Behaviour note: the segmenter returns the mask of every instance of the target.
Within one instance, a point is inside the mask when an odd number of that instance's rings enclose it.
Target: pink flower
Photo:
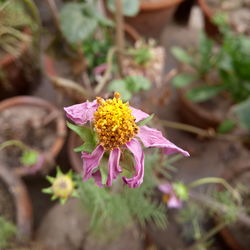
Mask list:
[[[128,150],[133,154],[135,161],[133,177],[129,178],[123,176],[122,179],[129,187],[134,188],[139,187],[143,181],[144,173],[144,154],[139,139],[145,147],[157,147],[163,149],[163,153],[168,154],[179,152],[188,157],[189,153],[178,147],[163,136],[161,132],[155,129],[145,126],[138,127],[136,123],[148,117],[149,115],[140,110],[130,107],[127,103],[123,103],[120,99],[120,95],[115,92],[115,98],[104,100],[100,98],[92,102],[86,102],[64,108],[67,116],[69,118],[75,123],[79,125],[83,125],[90,121],[93,125],[98,137],[99,143],[93,152],[91,153],[82,152],[83,166],[83,180],[85,181],[92,177],[93,177],[98,186],[102,186],[100,169],[99,171],[98,167],[103,156],[104,152],[110,152],[109,156],[108,173],[106,185],[111,187],[113,179],[116,179],[118,175],[122,173],[122,169],[119,163],[122,150]]]
[[[163,183],[165,184],[160,184],[158,187],[160,191],[164,193],[163,197],[162,198],[163,202],[166,203],[169,208],[178,208],[182,207],[182,201],[178,197],[173,187],[170,183]]]

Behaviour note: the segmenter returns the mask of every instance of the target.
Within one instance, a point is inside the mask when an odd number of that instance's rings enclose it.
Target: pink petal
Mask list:
[[[160,131],[156,130],[157,129],[150,128],[147,126],[142,126],[139,128],[139,132],[137,135],[141,140],[145,147],[154,147],[163,148],[163,152],[166,154],[170,154],[179,152],[186,156],[189,156],[189,153],[186,151],[178,147],[174,144],[165,138]]]
[[[102,178],[100,170],[97,170],[96,172],[92,174],[92,176],[95,182],[99,187],[103,187],[102,182]]]
[[[168,207],[171,208],[179,208],[183,205],[182,204],[181,200],[176,197],[176,196],[172,194],[167,204]]]
[[[119,165],[120,158],[121,152],[119,148],[116,148],[110,152],[109,161],[109,165],[108,176],[106,185],[109,186],[113,185],[112,184],[112,180],[117,178],[118,174],[122,172],[122,170],[120,166]]]
[[[138,122],[148,117],[149,115],[146,113],[138,109],[134,108],[130,106],[130,108],[132,111],[132,115],[136,118],[135,122]]]
[[[135,175],[131,178],[123,177],[123,180],[129,187],[134,188],[139,187],[143,181],[144,173],[144,153],[138,140],[134,138],[129,142],[126,144],[127,148],[131,151],[134,156],[135,160]]]
[[[168,183],[163,183],[165,184],[160,184],[158,187],[161,192],[168,194],[172,192],[173,192],[173,190],[172,185]]]
[[[82,125],[93,119],[93,115],[96,110],[97,110],[98,104],[95,99],[95,101],[91,102],[87,102],[89,101],[83,103],[74,105],[67,107],[64,108],[65,111],[68,118],[72,120],[75,123],[79,125]]]
[[[83,181],[85,181],[92,177],[94,169],[95,169],[99,166],[100,162],[101,159],[104,153],[104,148],[100,145],[98,145],[94,151],[90,154],[85,152],[82,152],[83,166]]]
[[[94,74],[99,75],[100,75],[105,72],[107,68],[107,64],[105,63],[106,64],[102,64],[98,66],[93,69]]]

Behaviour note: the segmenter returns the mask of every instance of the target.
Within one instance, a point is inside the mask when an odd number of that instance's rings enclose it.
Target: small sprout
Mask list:
[[[173,188],[176,194],[180,199],[180,200],[184,201],[188,200],[189,196],[187,187],[182,183],[178,182],[179,183],[173,183]]]
[[[55,177],[48,176],[46,177],[48,181],[52,184],[51,186],[42,190],[43,193],[52,194],[51,200],[59,199],[61,204],[64,204],[69,197],[72,196],[77,196],[77,194],[75,188],[75,184],[73,180],[73,175],[71,171],[70,170],[67,174],[63,174],[59,168],[57,168],[57,172]]]
[[[38,158],[38,153],[35,151],[31,150],[27,150],[25,151],[24,151],[22,155],[20,160],[23,165],[30,166],[35,164],[36,162],[37,164]]]

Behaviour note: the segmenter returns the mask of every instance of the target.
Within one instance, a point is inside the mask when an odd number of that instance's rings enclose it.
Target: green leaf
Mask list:
[[[123,5],[122,7],[123,9],[123,14],[126,16],[134,16],[138,14],[140,6],[140,1],[138,0],[124,0],[122,1]],[[110,11],[114,13],[115,11],[115,0],[107,0],[107,6]]]
[[[62,32],[65,37],[70,43],[75,44],[78,42],[81,42],[88,38],[95,30],[97,26],[97,19],[92,15],[92,11],[90,7],[89,8],[87,4],[77,3],[68,3],[63,6],[63,7],[60,14],[60,19]]]
[[[46,188],[42,189],[42,193],[48,194],[52,194],[53,193],[51,187]]]
[[[197,76],[193,75],[184,74],[180,74],[176,76],[172,79],[172,83],[174,87],[179,88],[185,87],[189,85],[190,83],[194,82],[197,78]]]
[[[193,62],[194,62],[192,57],[183,49],[179,47],[172,47],[171,49],[171,53],[173,54],[175,58],[181,62],[189,64],[193,64]]]
[[[75,148],[74,147],[74,152],[86,152],[90,153],[93,152],[93,151],[96,147],[96,142],[93,140],[89,140],[91,141],[86,142],[83,144]]]
[[[235,121],[229,119],[224,121],[219,125],[218,129],[217,127],[217,132],[220,133],[227,133],[231,131],[235,128],[236,125]]]
[[[110,83],[108,87],[108,91],[116,91],[120,93],[123,101],[127,101],[131,99],[132,98],[132,94],[138,92],[142,90],[147,90],[149,89],[151,85],[148,79],[142,76],[138,75],[134,76],[129,76],[123,79],[115,80],[114,80]]]
[[[127,101],[131,99],[132,97],[131,91],[128,90],[126,81],[121,79],[119,80],[115,80],[111,81],[109,85],[108,86],[108,91],[113,92],[111,91],[118,92],[121,94],[121,97],[123,101]]]
[[[239,119],[240,123],[242,126],[250,131],[250,98],[245,101],[241,103],[236,105],[233,109],[234,111],[237,115]]]
[[[46,178],[52,185],[53,183],[55,179],[55,178],[50,176],[46,176]]]
[[[23,165],[29,166],[34,164],[37,163],[38,157],[38,153],[32,150],[28,150],[30,151],[24,151],[22,155],[20,160]]]
[[[201,85],[203,86],[199,86],[192,89],[187,92],[187,98],[194,102],[201,102],[206,101],[210,99],[215,96],[223,90],[224,90],[225,87],[222,85]]]
[[[150,81],[146,78],[140,75],[137,75],[133,76],[129,76],[125,78],[126,84],[127,84],[127,88],[131,93],[135,93],[140,91],[141,90],[147,90],[149,89],[151,85]]]
[[[146,118],[145,119],[138,122],[137,125],[139,126],[143,126],[147,124],[154,116],[154,114],[152,114]]]
[[[5,217],[0,216],[0,248],[3,249],[9,249],[10,246],[9,245],[12,241],[14,236],[17,231],[16,226],[4,218]]]
[[[72,130],[78,135],[80,136],[80,137],[84,142],[84,144],[74,149],[75,152],[82,152],[82,151],[90,153],[91,152],[95,149],[97,141],[96,140],[96,136],[95,131],[89,128],[82,126],[78,126],[67,122],[67,126]]]

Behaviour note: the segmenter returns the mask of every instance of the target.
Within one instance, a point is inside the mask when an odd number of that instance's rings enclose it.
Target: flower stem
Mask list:
[[[225,179],[217,177],[206,177],[197,180],[193,182],[188,185],[188,188],[193,188],[201,185],[214,183],[223,185],[232,195],[240,204],[242,202],[241,197],[239,193],[234,189],[232,187]]]
[[[241,138],[240,136],[230,135],[219,134],[213,129],[203,129],[190,125],[183,123],[176,122],[164,120],[160,120],[161,124],[166,127],[177,129],[185,131],[196,134],[203,137],[208,138],[215,138],[227,140],[232,141],[236,141],[241,140]]]
[[[201,194],[197,192],[189,192],[190,199],[191,199],[199,204],[208,208],[222,216],[225,216],[225,214],[230,214],[230,212],[231,212],[229,207],[219,202],[204,194]],[[245,212],[245,211],[239,208],[237,213],[236,218],[240,223],[250,227],[250,218]]]
[[[205,242],[215,235],[222,229],[227,225],[227,222],[224,221],[218,224],[209,231],[204,235],[196,241],[196,242],[186,249],[187,250],[192,250],[197,248],[195,247],[197,247],[201,244]]]
[[[94,90],[95,94],[99,94],[109,79],[112,71],[113,59],[114,54],[116,50],[116,48],[110,48],[108,52],[107,59],[107,68],[104,75],[102,79],[95,88]]]
[[[16,140],[10,140],[6,141],[0,144],[0,151],[7,147],[11,146],[15,146],[20,148],[20,149],[24,151],[26,150],[30,150],[29,146],[25,145],[23,142]]]
[[[115,12],[116,30],[116,41],[117,53],[118,65],[120,77],[123,77],[124,73],[123,68],[123,62],[124,44],[124,24],[123,11],[122,0],[115,0]]]

